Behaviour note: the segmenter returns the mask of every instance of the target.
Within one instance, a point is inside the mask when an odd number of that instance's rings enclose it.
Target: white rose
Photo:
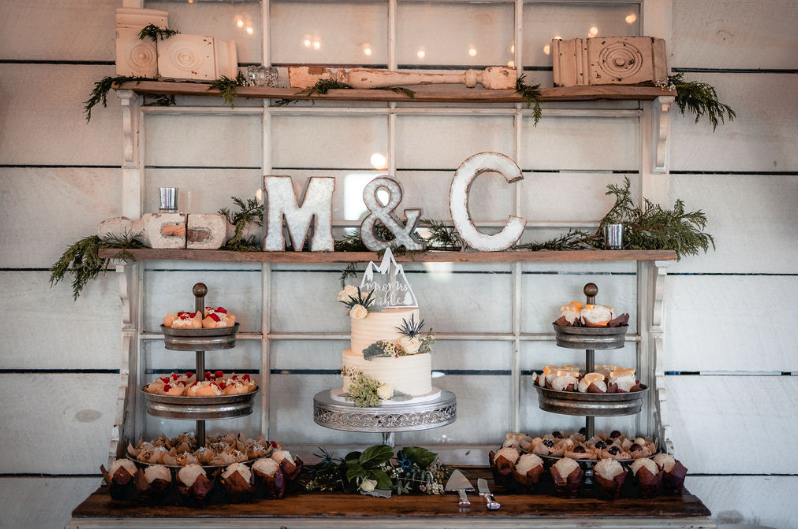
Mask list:
[[[371,492],[375,490],[378,481],[369,479],[364,479],[359,488],[359,490],[363,491],[364,492]]]
[[[411,337],[406,336],[400,339],[399,344],[402,348],[406,354],[412,355],[417,353],[421,345],[421,340],[417,336]]]
[[[377,394],[379,398],[383,400],[387,400],[393,397],[394,393],[394,388],[389,384],[382,384],[377,390]]]
[[[367,308],[360,304],[356,304],[351,308],[350,313],[350,318],[360,320],[365,318],[368,314]]]
[[[348,301],[350,297],[357,297],[357,287],[350,285],[346,285],[343,290],[338,293],[337,301]]]

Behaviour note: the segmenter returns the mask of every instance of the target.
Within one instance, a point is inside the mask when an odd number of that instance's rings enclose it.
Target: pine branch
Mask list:
[[[447,226],[444,222],[430,219],[420,219],[419,225],[428,226],[429,236],[423,239],[428,247],[439,248],[453,248],[464,249],[468,247],[467,243],[465,242],[454,227]]]
[[[168,29],[163,29],[153,24],[149,24],[141,30],[138,36],[139,39],[143,40],[149,37],[153,42],[157,42],[158,39],[162,40],[166,40],[179,33],[179,31]]]
[[[595,234],[591,234],[580,230],[569,230],[568,233],[542,243],[534,243],[518,244],[512,247],[516,250],[540,251],[544,250],[555,251],[573,250],[594,249],[600,246],[601,240]]]
[[[542,116],[542,110],[540,104],[541,93],[539,84],[532,86],[525,84],[524,81],[525,75],[521,75],[517,80],[516,87],[516,93],[520,94],[526,101],[527,108],[530,108],[534,103],[533,115],[534,125],[536,127]]]
[[[245,79],[242,73],[238,72],[237,76],[233,79],[223,75],[218,79],[211,81],[210,86],[212,88],[218,89],[225,103],[231,107],[229,108],[234,108],[237,97],[237,87],[241,86],[245,86]]]
[[[347,264],[345,269],[341,271],[341,276],[339,277],[339,281],[342,289],[346,286],[346,280],[350,277],[356,277],[358,272],[356,266],[355,262],[351,262]]]
[[[668,78],[669,85],[675,87],[677,94],[675,101],[682,115],[687,111],[695,115],[695,123],[698,123],[703,116],[707,117],[713,127],[714,133],[719,123],[732,122],[736,117],[736,113],[730,106],[719,101],[714,87],[706,83],[684,81],[684,73],[679,73]]]
[[[103,237],[95,236],[86,237],[71,245],[51,268],[50,285],[54,286],[64,279],[67,273],[71,273],[73,277],[72,283],[73,299],[77,299],[87,283],[106,271],[112,259],[135,260],[134,256],[126,250],[138,248],[146,248],[146,246],[137,239],[141,234],[133,235],[126,233],[120,237],[108,234]],[[99,258],[99,250],[109,248],[119,249],[121,251],[112,258]]]
[[[326,95],[330,89],[351,89],[351,86],[333,79],[319,79],[316,84],[295,94],[297,96],[303,96],[309,98],[315,95]],[[296,103],[299,99],[281,99],[274,102],[272,105],[276,107],[284,107]]]
[[[404,87],[392,86],[382,87],[372,88],[375,90],[387,90],[392,91],[396,93],[401,93],[407,95],[411,99],[415,99],[415,92],[409,89]]]
[[[89,99],[84,102],[84,111],[86,114],[86,121],[90,123],[92,108],[101,103],[103,107],[107,107],[107,95],[114,86],[118,87],[123,83],[131,81],[139,82],[148,78],[143,77],[128,76],[118,76],[114,77],[106,77],[96,82]]]
[[[143,106],[150,106],[165,107],[172,106],[176,105],[175,95],[159,94],[144,94],[144,101]]]
[[[245,202],[241,199],[237,197],[231,197],[238,210],[234,213],[227,208],[221,208],[218,212],[218,214],[225,216],[228,222],[235,226],[235,231],[233,236],[222,249],[226,250],[246,252],[260,251],[261,249],[259,242],[255,236],[244,238],[243,235],[244,231],[249,224],[253,223],[258,226],[263,226],[264,210],[263,205],[255,198],[249,199]]]

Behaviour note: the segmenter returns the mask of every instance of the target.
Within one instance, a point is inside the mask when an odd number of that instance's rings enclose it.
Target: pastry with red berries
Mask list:
[[[218,328],[233,327],[235,324],[235,316],[231,314],[225,309],[221,307],[214,308],[210,307],[205,307],[204,312],[204,319],[202,319],[202,328]]]

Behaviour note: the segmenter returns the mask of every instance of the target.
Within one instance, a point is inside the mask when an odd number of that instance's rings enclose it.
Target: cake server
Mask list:
[[[461,507],[470,505],[466,492],[474,492],[474,488],[465,476],[460,470],[455,470],[445,485],[445,491],[450,492],[458,491],[459,497],[459,504]]]
[[[482,478],[478,478],[478,487],[479,495],[486,499],[487,508],[490,510],[496,510],[500,508],[501,504],[497,502],[491,493],[488,484],[486,480]]]

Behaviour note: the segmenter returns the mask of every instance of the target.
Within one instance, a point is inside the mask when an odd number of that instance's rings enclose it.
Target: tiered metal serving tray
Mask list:
[[[147,414],[166,419],[192,419],[196,421],[197,441],[200,447],[205,445],[205,421],[241,417],[252,413],[257,390],[246,394],[197,397],[158,395],[146,392],[142,387],[141,392],[145,400]],[[166,350],[185,351],[196,351],[196,375],[198,383],[204,380],[206,351],[220,351],[234,348],[239,325],[237,322],[233,327],[213,329],[177,329],[161,326],[164,336]],[[196,283],[193,288],[195,299],[195,310],[202,313],[206,294],[208,290],[204,283]]]

